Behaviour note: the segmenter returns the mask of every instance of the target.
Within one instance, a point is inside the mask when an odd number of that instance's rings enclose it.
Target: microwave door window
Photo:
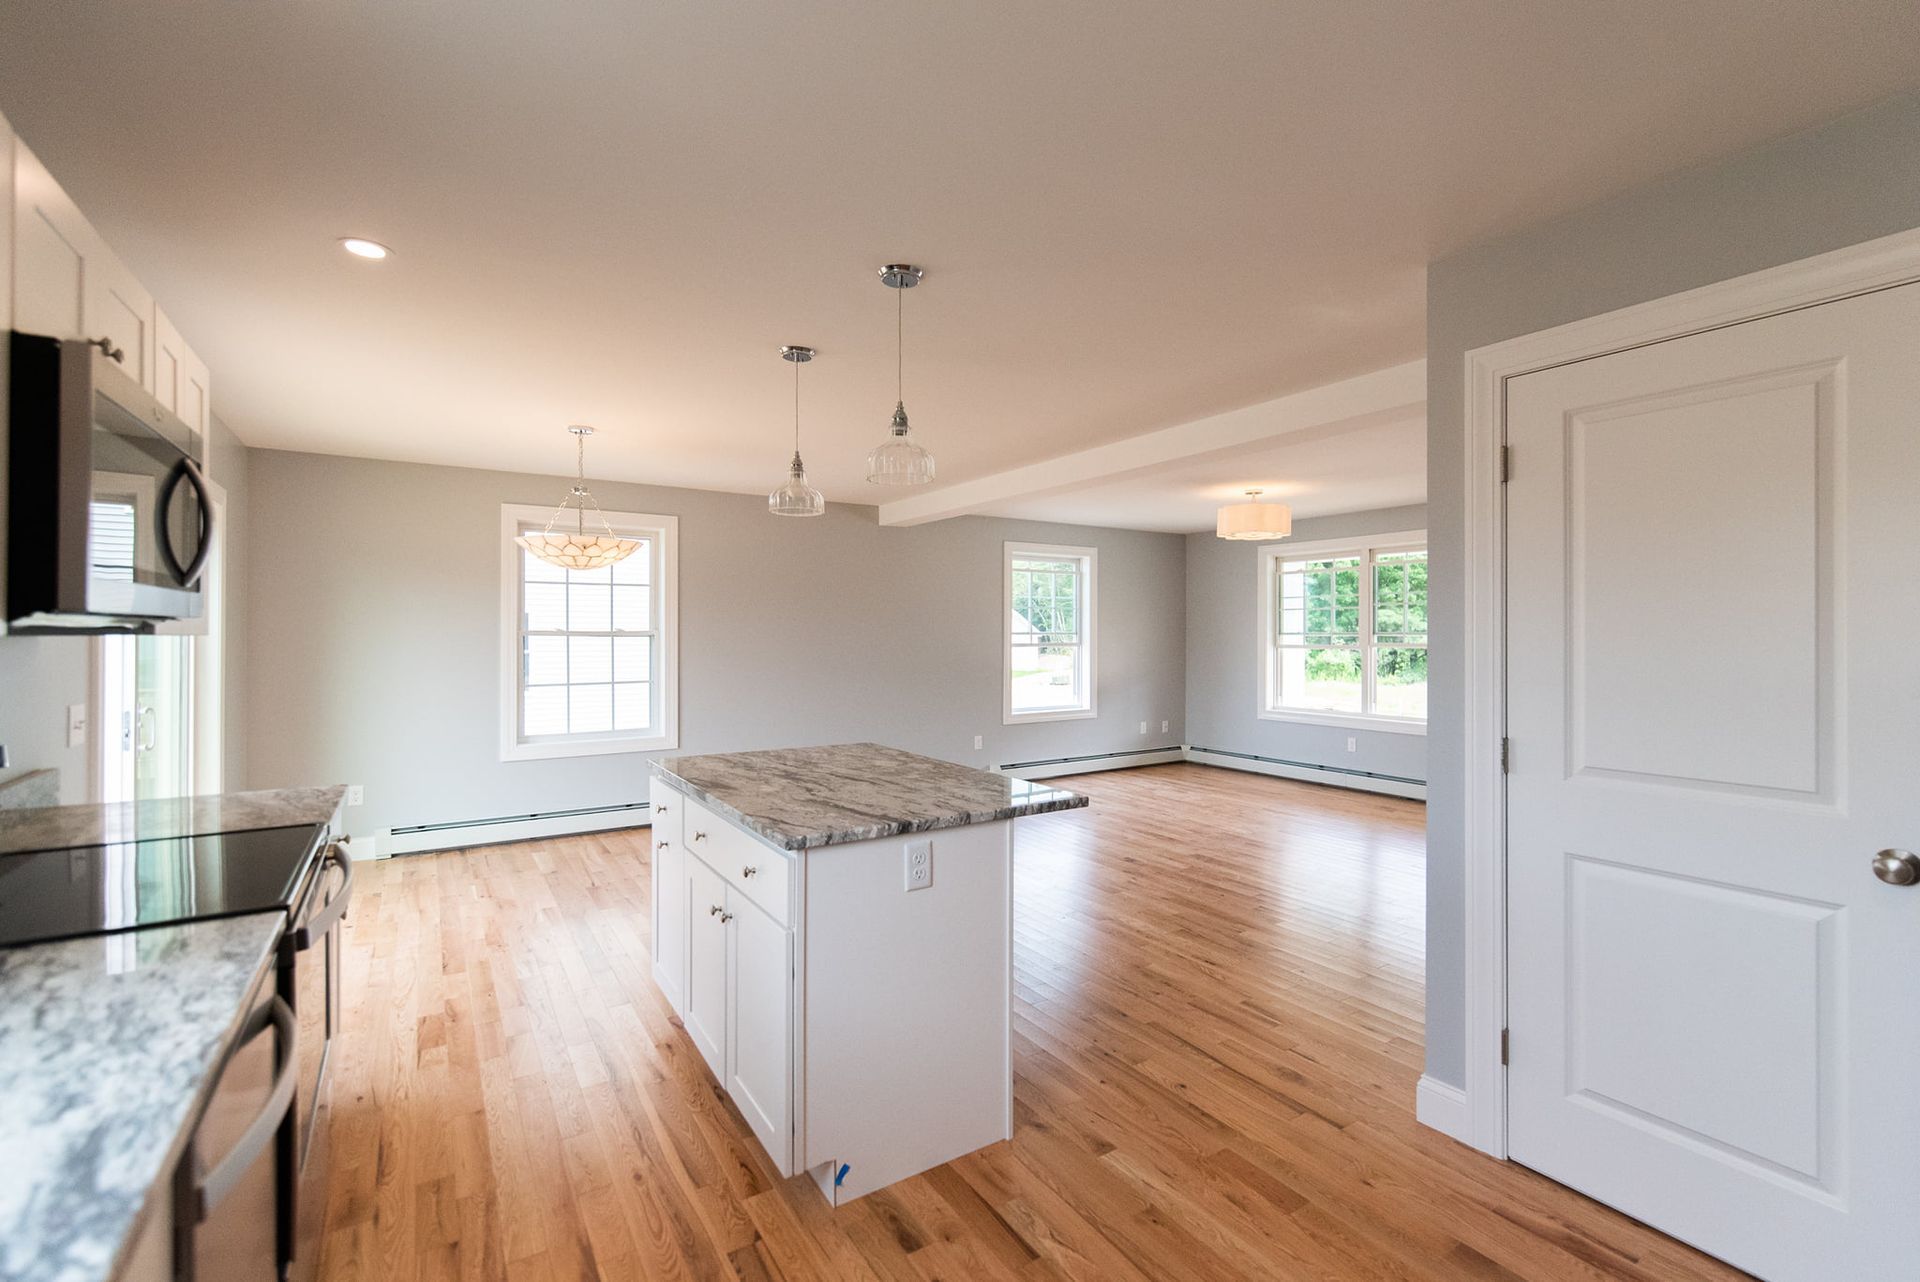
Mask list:
[[[94,472],[88,540],[91,576],[97,581],[158,584],[165,583],[157,541],[159,533],[157,505],[159,479],[151,475],[98,471]]]

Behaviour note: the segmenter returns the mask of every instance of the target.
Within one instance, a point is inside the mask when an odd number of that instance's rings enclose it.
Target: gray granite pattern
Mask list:
[[[245,1014],[241,1004],[271,961],[285,914],[271,913],[0,950],[0,1228],[0,1278],[7,1282],[96,1282],[109,1277],[134,1230],[150,1192],[170,1172],[185,1140],[184,1129],[207,1091],[219,1054]]]
[[[0,809],[41,808],[58,806],[60,772],[54,768],[43,768],[0,776]]]
[[[253,829],[329,823],[339,809],[346,788],[338,786],[296,788],[94,805],[76,805],[0,811],[0,854],[45,849],[56,849],[132,840],[185,836]]]
[[[904,833],[955,827],[1087,806],[1088,798],[1063,789],[934,759],[873,743],[852,744],[672,758],[651,762],[653,771],[668,782],[777,847],[792,850],[863,841]]]

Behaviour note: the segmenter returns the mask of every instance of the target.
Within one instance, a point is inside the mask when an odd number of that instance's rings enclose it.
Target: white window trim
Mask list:
[[[519,678],[520,549],[513,541],[523,524],[544,525],[553,509],[532,505],[502,504],[500,528],[500,623],[499,756],[503,762],[669,750],[678,748],[677,583],[677,516],[605,511],[604,518],[617,534],[657,539],[654,589],[659,615],[658,631],[661,723],[658,733],[647,735],[617,734],[524,742],[519,735]]]
[[[1008,542],[1004,544],[1002,566],[1003,604],[998,623],[1002,639],[1003,725],[1097,718],[1097,548]],[[1084,598],[1081,608],[1081,649],[1085,671],[1087,704],[1082,708],[1015,713],[1012,703],[1012,634],[1008,623],[1013,611],[1012,565],[1016,558],[1042,558],[1077,559],[1086,562]]]
[[[1257,559],[1259,652],[1261,665],[1256,712],[1258,719],[1425,736],[1428,721],[1368,713],[1338,713],[1276,707],[1278,678],[1276,608],[1275,595],[1279,562],[1335,554],[1369,556],[1374,553],[1426,547],[1427,533],[1424,529],[1304,543],[1261,544]],[[1371,599],[1372,584],[1369,580],[1367,600]]]

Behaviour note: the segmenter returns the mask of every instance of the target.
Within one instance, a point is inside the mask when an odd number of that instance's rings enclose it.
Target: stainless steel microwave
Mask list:
[[[105,341],[62,340],[15,331],[10,335],[8,568],[6,609],[10,630],[18,632],[146,632],[162,621],[196,619],[204,612],[203,573],[213,542],[214,512],[201,466],[205,447],[196,432],[119,367],[118,356]]]

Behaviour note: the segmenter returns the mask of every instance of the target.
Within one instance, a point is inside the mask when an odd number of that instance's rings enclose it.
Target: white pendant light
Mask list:
[[[801,365],[811,361],[817,353],[810,347],[790,345],[781,348],[781,358],[792,363],[794,370],[794,451],[787,480],[768,495],[768,509],[776,516],[809,517],[825,514],[825,500],[823,494],[808,483],[799,447],[800,427],[799,371]]]
[[[1284,504],[1258,502],[1261,489],[1246,490],[1248,502],[1222,507],[1217,514],[1216,537],[1233,540],[1264,540],[1285,538],[1291,535],[1292,520],[1290,507]]]
[[[918,285],[925,276],[922,268],[905,264],[892,264],[879,270],[882,283],[897,292],[897,362],[898,398],[887,439],[870,451],[868,461],[868,481],[877,484],[902,486],[926,484],[934,479],[935,463],[932,455],[911,438],[908,419],[904,406],[903,292]]]
[[[582,425],[571,425],[567,430],[576,437],[578,470],[576,483],[556,509],[542,533],[518,535],[515,542],[540,560],[566,569],[592,570],[623,560],[641,546],[641,540],[615,535],[584,482],[584,441],[596,429]],[[601,530],[591,535],[585,532],[585,514],[588,504],[592,506]],[[565,532],[562,519],[570,505],[575,508],[575,532]]]

